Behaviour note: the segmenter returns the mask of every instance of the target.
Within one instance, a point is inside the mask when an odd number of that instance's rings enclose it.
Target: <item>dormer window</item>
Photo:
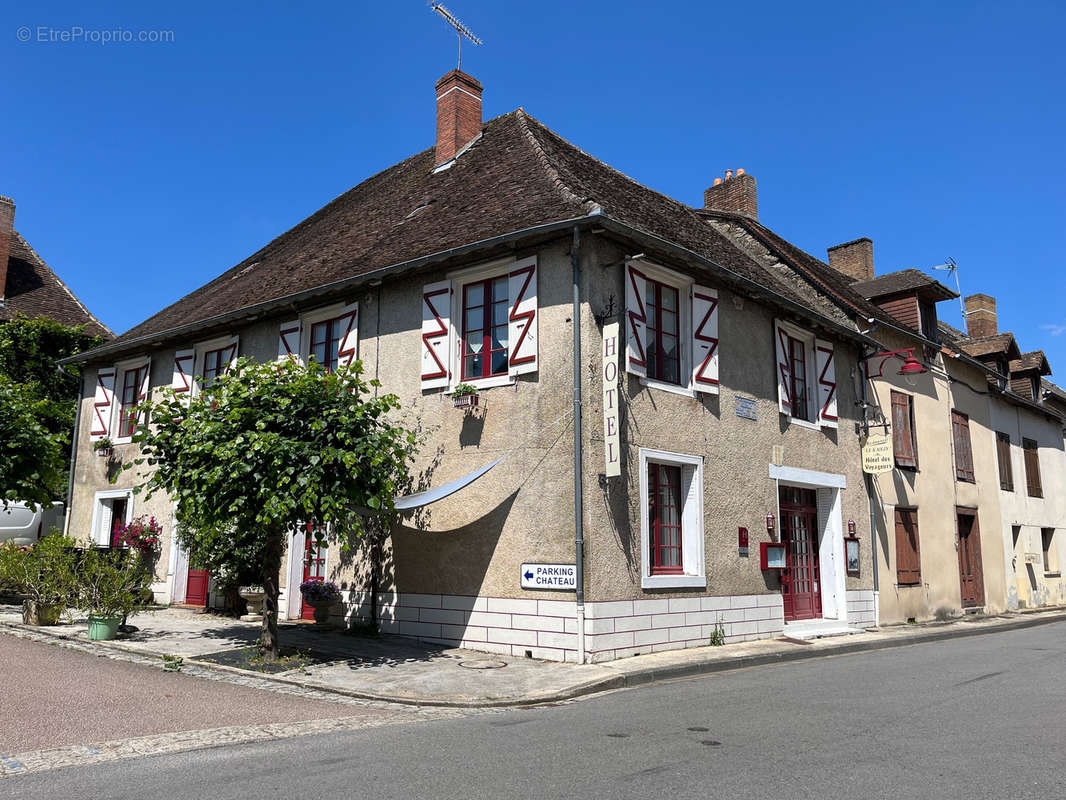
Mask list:
[[[935,304],[929,300],[919,299],[919,308],[921,332],[925,338],[934,342],[939,342],[939,336],[937,318]]]

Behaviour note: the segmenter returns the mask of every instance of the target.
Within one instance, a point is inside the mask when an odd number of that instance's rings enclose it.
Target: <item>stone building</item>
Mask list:
[[[437,82],[437,145],[360,183],[214,280],[79,361],[86,363],[70,531],[103,541],[114,519],[150,514],[168,522],[154,589],[165,603],[210,603],[211,578],[190,563],[174,537],[172,504],[160,496],[146,502],[131,492],[141,477],[130,470],[109,484],[110,463],[92,453],[92,441],[109,435],[119,459],[130,459],[137,398],[169,388],[190,392],[241,355],[260,360],[314,358],[331,366],[355,359],[402,402],[403,424],[424,430],[428,440],[414,468],[420,488],[443,486],[496,462],[484,475],[445,499],[415,508],[390,534],[384,558],[382,631],[433,641],[538,658],[600,661],[638,653],[706,644],[720,631],[728,642],[874,622],[869,498],[860,465],[862,357],[880,346],[858,325],[869,309],[828,266],[813,278],[787,244],[758,225],[754,178],[739,171],[707,189],[704,209],[694,209],[642,186],[570,144],[520,109],[482,124],[480,83],[457,70]],[[324,575],[344,583],[348,619],[367,616],[367,566],[364,554],[343,554],[334,545],[319,552],[296,530],[288,546],[282,605],[291,619],[306,615],[296,585],[307,576]],[[578,566],[576,587],[526,588],[536,564]],[[477,388],[477,405],[456,407],[460,382]],[[790,568],[781,571],[774,563],[781,542]]]

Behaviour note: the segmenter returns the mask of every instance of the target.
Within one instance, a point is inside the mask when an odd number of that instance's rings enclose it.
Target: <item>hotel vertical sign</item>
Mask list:
[[[620,476],[620,416],[619,407],[620,403],[619,390],[619,322],[608,322],[603,327],[602,391],[603,421],[606,477]]]

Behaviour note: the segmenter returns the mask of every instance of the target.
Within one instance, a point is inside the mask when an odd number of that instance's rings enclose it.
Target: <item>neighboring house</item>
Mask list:
[[[1066,587],[1060,567],[1066,557],[1066,458],[1063,439],[1064,404],[1044,395],[1042,379],[1052,371],[1042,350],[1020,354],[1012,333],[999,333],[995,299],[981,293],[965,298],[968,334],[952,331],[963,350],[992,367],[996,374],[990,378],[991,425],[995,436],[1003,547],[1005,555],[1006,602],[1011,609],[1066,604]]]
[[[733,238],[723,226],[757,224],[753,178],[729,175],[706,192],[707,209],[692,209],[631,180],[573,146],[520,109],[481,124],[481,84],[455,70],[437,82],[437,145],[367,179],[208,284],[95,351],[77,357],[86,366],[71,531],[102,540],[114,515],[149,513],[168,523],[154,588],[162,601],[204,605],[212,583],[175,545],[172,508],[166,498],[134,496],[132,470],[109,484],[106,464],[90,455],[92,441],[110,435],[120,458],[132,458],[132,410],[139,398],[160,390],[196,391],[194,379],[226,370],[235,357],[315,359],[332,367],[359,357],[368,375],[399,396],[407,425],[420,425],[428,437],[414,470],[420,487],[443,485],[503,456],[501,463],[472,485],[405,518],[389,538],[382,631],[483,650],[544,658],[600,660],[707,643],[720,624],[727,642],[875,621],[869,503],[859,459],[861,356],[878,345],[859,330],[866,303],[828,270],[816,281],[775,249]],[[366,562],[333,546],[319,553],[295,531],[284,570],[282,607],[290,619],[306,615],[295,586],[307,576],[326,575],[345,582],[349,615],[367,615]],[[582,594],[521,588],[523,563],[574,564],[577,533],[584,542]],[[761,544],[786,540],[790,570],[761,569]],[[479,389],[477,410],[456,409],[448,396],[461,381]],[[845,538],[853,530],[859,555],[845,562]]]
[[[12,199],[0,195],[0,321],[12,320],[19,314],[31,318],[44,317],[68,326],[85,325],[87,333],[109,339],[115,335],[91,313],[14,227],[15,204]]]

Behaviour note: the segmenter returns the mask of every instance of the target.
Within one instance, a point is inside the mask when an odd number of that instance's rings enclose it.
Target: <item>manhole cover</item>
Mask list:
[[[494,660],[477,660],[473,661],[463,661],[459,663],[460,667],[479,670],[494,669],[502,668],[506,666],[506,662]]]

